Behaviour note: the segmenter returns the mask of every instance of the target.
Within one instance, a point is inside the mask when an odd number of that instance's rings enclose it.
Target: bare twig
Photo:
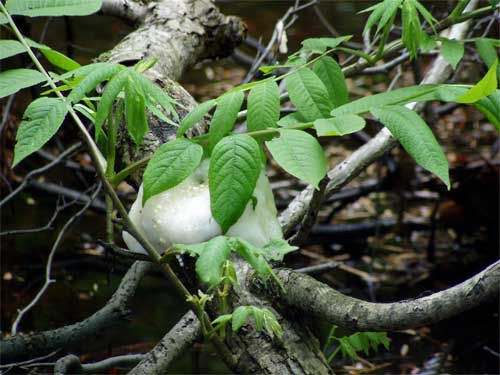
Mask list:
[[[150,262],[135,262],[122,279],[117,289],[105,306],[86,319],[77,323],[52,330],[37,333],[29,335],[19,335],[0,341],[0,346],[1,360],[5,362],[11,361],[17,361],[29,358],[37,357],[62,348],[68,350],[80,344],[91,337],[95,337],[110,328],[124,323],[129,314],[129,305],[131,300],[135,293],[140,282],[145,275],[154,265]]]
[[[17,334],[17,330],[20,323],[25,314],[34,306],[36,305],[50,285],[56,281],[51,278],[51,272],[52,262],[56,251],[68,228],[86,211],[101,189],[101,184],[99,183],[90,200],[74,215],[67,221],[60,231],[53,245],[48,257],[45,272],[45,281],[42,287],[33,299],[27,306],[20,310],[11,327],[11,333],[13,336]]]
[[[26,186],[34,176],[41,174],[52,168],[58,164],[63,161],[63,159],[75,152],[81,145],[80,141],[70,147],[59,155],[59,156],[49,163],[42,167],[31,171],[26,175],[20,185],[12,192],[3,199],[0,203],[0,208],[7,203],[26,187]]]

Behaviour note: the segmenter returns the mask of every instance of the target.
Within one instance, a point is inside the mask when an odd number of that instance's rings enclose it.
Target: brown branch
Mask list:
[[[324,319],[334,324],[359,331],[391,331],[408,329],[435,323],[451,317],[498,297],[500,288],[500,261],[497,261],[478,274],[458,285],[422,298],[391,303],[376,303],[368,302],[345,295],[337,291],[307,275],[286,269],[274,270],[284,286],[283,290],[274,282],[269,289],[262,288],[262,283],[258,277],[252,277],[253,290],[272,295],[279,302],[289,307],[293,307],[309,315]]]

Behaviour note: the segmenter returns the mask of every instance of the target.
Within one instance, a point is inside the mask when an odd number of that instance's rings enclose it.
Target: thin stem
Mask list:
[[[449,16],[452,20],[455,20],[458,16],[462,14],[463,11],[466,7],[470,0],[459,0],[456,6],[452,11]]]
[[[327,362],[329,365],[335,357],[339,351],[341,347],[340,348],[340,344],[333,353],[328,357]]]
[[[360,57],[364,59],[368,62],[368,64],[372,65],[375,63],[375,59],[373,59],[377,56],[373,56],[373,57],[361,51],[354,49],[343,47],[337,47],[336,50],[339,51],[349,53],[356,56]]]

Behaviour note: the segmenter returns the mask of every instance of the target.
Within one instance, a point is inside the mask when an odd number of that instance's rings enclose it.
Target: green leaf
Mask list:
[[[215,326],[220,324],[224,325],[231,321],[233,314],[225,314],[219,316],[211,322]]]
[[[412,102],[437,100],[452,101],[457,98],[457,94],[463,92],[465,86],[453,85],[444,85],[429,84],[425,85],[411,86],[362,98],[341,106],[331,111],[332,116],[338,116],[346,114],[356,114],[360,115],[368,112],[372,109],[390,105],[395,105],[404,104]]]
[[[306,123],[307,121],[297,112],[293,112],[281,118],[277,123],[278,127],[288,127],[302,123]]]
[[[179,104],[176,100],[168,95],[168,93],[163,90],[149,79],[136,71],[131,69],[131,76],[137,83],[141,85],[144,93],[155,102],[167,110],[174,120],[179,120],[178,114],[174,107],[174,105],[184,108],[183,106]]]
[[[382,13],[380,19],[380,20],[377,25],[377,29],[375,35],[376,35],[383,29],[387,26],[399,8],[401,4],[401,0],[385,0],[382,4],[381,9],[382,7]]]
[[[115,65],[111,63],[94,63],[82,66],[78,68],[60,75],[52,74],[53,82],[57,83],[61,81],[71,81],[78,80],[91,73],[92,71],[97,70],[103,67]]]
[[[127,80],[125,84],[125,113],[126,125],[128,132],[135,143],[137,148],[138,149],[142,142],[144,136],[148,130],[148,125],[145,100],[142,88],[136,85],[131,80]]]
[[[260,149],[258,143],[251,137],[247,135],[233,135],[224,138],[214,147],[209,168],[209,184],[211,207],[212,214],[221,227],[224,233],[240,218],[252,196],[261,168]]]
[[[303,117],[308,121],[313,121],[319,118],[327,117],[332,106],[330,103],[328,92],[322,81],[319,78],[314,72],[307,68],[301,68],[296,71],[286,78],[286,87],[292,102]]]
[[[303,131],[290,129],[280,129],[280,137],[267,142],[266,145],[276,162],[282,166],[285,171],[298,178],[307,182],[317,188],[320,180],[326,175],[327,167],[327,162],[322,147],[314,137]]]
[[[243,258],[257,271],[261,278],[265,281],[268,277],[272,277],[280,286],[281,282],[277,277],[272,270],[272,269],[266,260],[264,250],[258,248],[254,246],[248,242],[240,238],[233,238],[232,241],[233,247],[233,251],[240,255]]]
[[[497,59],[483,78],[464,95],[456,99],[456,103],[474,103],[494,93],[498,89],[497,71],[499,60]]]
[[[120,72],[113,77],[107,84],[99,102],[95,122],[95,128],[96,140],[101,132],[102,127],[108,116],[110,112],[113,107],[113,104],[116,98],[124,88],[126,83],[129,78],[129,70],[125,69]]]
[[[173,247],[174,249],[182,254],[187,254],[194,257],[195,256],[199,256],[203,253],[206,243],[207,242],[202,242],[204,243],[192,244],[174,244]]]
[[[334,108],[338,107],[349,102],[349,97],[348,91],[344,75],[338,63],[334,59],[329,56],[322,56],[314,65],[313,69],[316,74],[324,84],[328,92],[330,100]]]
[[[65,71],[70,71],[79,68],[80,64],[74,60],[59,52],[55,50],[51,49],[42,49],[41,52],[52,65]]]
[[[436,43],[435,38],[431,36],[425,32],[422,33],[422,37],[421,48],[422,52],[426,53],[431,51],[435,49],[436,47]]]
[[[298,250],[298,247],[289,245],[287,241],[283,239],[276,239],[272,240],[262,248],[262,253],[266,260],[271,261],[277,261],[281,262],[284,256],[289,253]]]
[[[458,64],[463,57],[465,49],[463,44],[459,41],[445,38],[438,38],[441,42],[441,53],[443,57],[452,67],[455,70]]]
[[[26,52],[26,50],[23,45],[19,42],[14,40],[0,40],[0,60],[3,59],[22,53]]]
[[[143,198],[143,206],[150,197],[151,197],[177,185],[190,176],[199,165],[203,155],[203,147],[186,139],[180,138],[163,144],[158,148],[149,162],[143,176],[144,191]]]
[[[8,19],[7,18],[4,14],[0,12],[0,25],[5,24],[9,23],[8,22]]]
[[[477,50],[481,58],[489,68],[494,64],[498,57],[497,49],[499,47],[500,42],[497,40],[486,38],[477,38],[475,42]],[[499,74],[499,70],[497,67],[497,77]]]
[[[239,306],[233,311],[232,316],[232,328],[233,332],[237,332],[246,322],[248,318],[252,312],[252,307],[250,306]]]
[[[223,265],[230,256],[231,250],[226,237],[222,236],[217,236],[206,243],[204,248],[196,263],[196,271],[201,281],[210,285],[211,286],[216,286],[221,280],[223,276]]]
[[[96,86],[102,82],[112,78],[116,74],[126,68],[122,65],[116,64],[105,64],[103,65],[94,66],[92,70],[81,80],[71,92],[68,97],[71,102],[76,103],[83,99],[87,93],[96,88]]]
[[[232,130],[244,99],[244,92],[236,92],[229,94],[223,95],[219,100],[217,107],[210,124],[209,133],[209,137],[210,149],[212,150],[218,142]]]
[[[102,7],[102,0],[7,0],[6,7],[9,12],[14,15],[21,15],[33,17],[42,16],[79,16],[88,15],[96,12]]]
[[[247,125],[248,131],[252,131],[263,130],[269,128],[275,128],[280,115],[280,95],[278,86],[275,81],[270,81],[263,84],[252,88],[248,97],[248,108]]]
[[[489,121],[496,127],[497,131],[500,131],[500,90],[496,90],[494,93],[487,97],[482,99],[475,103],[476,107],[485,114]]]
[[[17,142],[15,148],[15,154],[13,163],[13,167],[29,155],[38,150],[55,134],[61,125],[67,113],[67,108],[64,102],[55,98],[42,97],[30,103],[25,112],[21,123],[17,132],[16,138]]]
[[[282,329],[274,314],[269,310],[267,308],[263,308],[261,309],[264,321],[264,325],[266,329],[266,330],[271,336],[275,335],[280,338],[282,338]],[[255,313],[254,316],[255,318]]]
[[[328,49],[333,49],[342,43],[352,38],[350,34],[349,36],[344,36],[336,38],[309,38],[302,41],[302,50],[310,51],[314,53],[319,53],[319,54],[323,53]]]
[[[415,6],[415,0],[404,0],[403,4],[402,13],[402,40],[403,44],[409,53],[411,59],[416,58],[418,54],[418,50],[421,44],[422,39],[423,29],[421,24],[420,19]]]
[[[436,18],[428,11],[426,7],[417,0],[415,0],[414,3],[415,6],[419,12],[424,18],[431,27],[435,33],[435,24],[438,22]]]
[[[348,337],[342,337],[338,339],[343,358],[348,357],[354,360],[358,357],[355,349],[351,344],[349,341]]]
[[[176,133],[177,137],[182,137],[186,132],[188,130],[202,120],[205,115],[209,112],[212,107],[216,104],[216,100],[209,100],[198,105],[194,108],[185,116],[180,125]]]
[[[13,94],[20,90],[40,83],[46,80],[44,75],[36,70],[26,69],[13,69],[0,73],[0,98],[2,98]]]
[[[355,115],[350,114],[337,117],[325,119],[319,119],[314,122],[314,127],[316,131],[318,136],[340,136],[353,133],[359,131],[365,127],[366,122],[362,117]]]
[[[421,167],[433,173],[442,180],[450,190],[449,168],[446,157],[430,129],[421,117],[413,111],[403,106],[392,106],[372,110],[373,115],[379,119],[391,132],[400,142],[405,149]]]

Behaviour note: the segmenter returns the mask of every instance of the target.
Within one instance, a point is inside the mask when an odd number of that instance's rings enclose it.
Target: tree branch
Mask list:
[[[328,321],[335,324],[358,331],[391,331],[408,329],[435,323],[451,317],[498,297],[500,286],[500,261],[497,261],[478,274],[460,284],[429,296],[413,300],[390,303],[376,303],[368,302],[347,296],[337,291],[307,275],[285,269],[276,269],[275,273],[283,283],[283,289],[273,282],[268,289],[262,288],[262,281],[256,276],[252,277],[253,290],[272,295],[288,307],[294,307],[305,313]]]
[[[142,21],[146,15],[148,10],[148,7],[136,1],[128,0],[104,0],[102,5],[101,12],[106,15],[115,16],[123,19],[132,23],[136,23]]]
[[[141,280],[153,265],[151,262],[136,262],[129,270],[123,278],[119,286],[107,304],[101,309],[88,318],[80,322],[53,330],[27,335],[17,335],[7,339],[0,341],[0,357],[3,362],[9,362],[32,358],[51,352],[60,348],[69,350],[80,345],[84,341],[90,338],[94,338],[104,331],[112,327],[125,322],[129,314],[129,304]]]
[[[201,336],[201,326],[200,322],[193,312],[189,310],[181,319],[162,339],[141,361],[136,367],[129,372],[129,375],[149,374],[153,375],[158,374],[164,374],[173,360],[174,360],[181,354],[196,340]]]

